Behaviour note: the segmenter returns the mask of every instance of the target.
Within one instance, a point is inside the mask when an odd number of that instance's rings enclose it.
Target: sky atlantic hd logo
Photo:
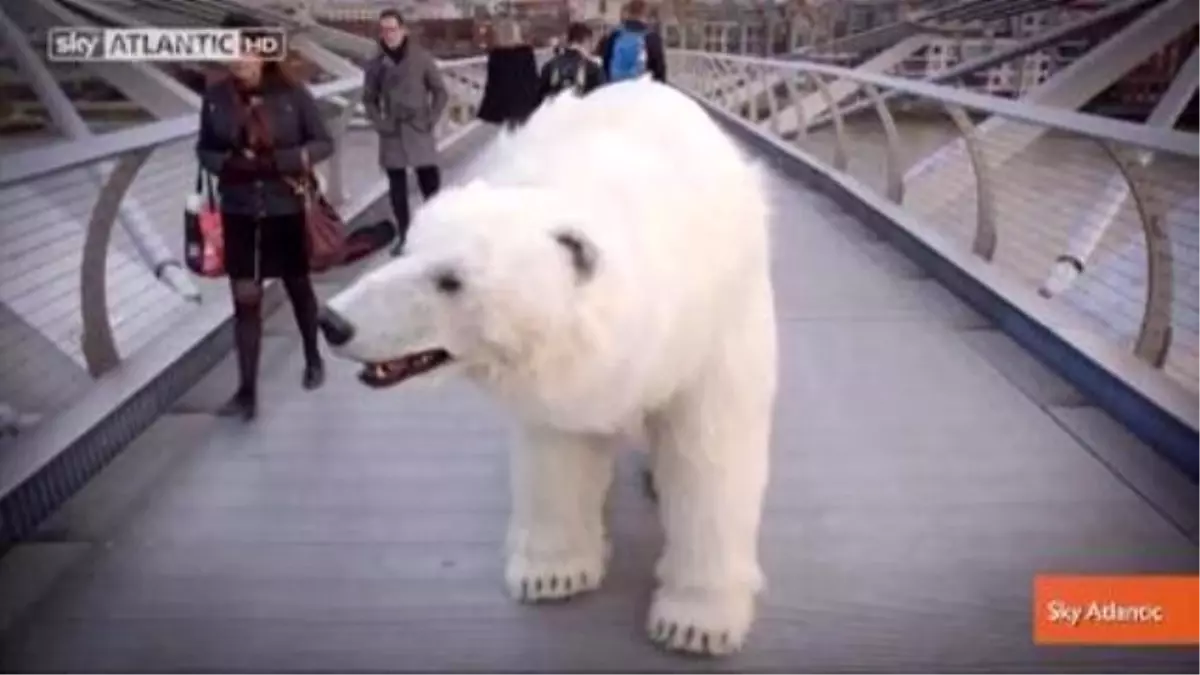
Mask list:
[[[47,40],[47,56],[50,61],[60,62],[65,61],[101,61],[104,44],[104,28],[51,28],[48,33]]]
[[[231,61],[254,55],[265,60],[282,60],[287,54],[286,31],[281,28],[146,28],[56,27],[49,30],[47,38],[48,60],[56,62],[173,62]]]

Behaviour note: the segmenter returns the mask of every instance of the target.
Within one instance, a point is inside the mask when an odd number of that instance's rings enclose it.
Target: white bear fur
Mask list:
[[[474,182],[445,190],[416,213],[406,255],[372,272],[331,300],[330,307],[357,327],[354,339],[335,351],[361,362],[382,361],[439,346],[455,355],[454,367],[496,395],[520,420],[525,436],[511,456],[512,501],[505,580],[513,594],[526,600],[566,597],[599,586],[609,557],[603,510],[613,470],[615,446],[624,433],[645,430],[666,538],[647,626],[653,640],[675,650],[720,654],[740,649],[753,621],[755,597],[763,584],[757,552],[776,381],[777,345],[768,249],[768,194],[759,173],[696,103],[664,85],[642,81],[607,86],[586,97],[561,96],[535,113],[524,128],[497,141]],[[568,231],[584,241],[595,258],[594,274],[581,279],[554,234]],[[464,289],[450,298],[436,290],[432,278],[443,270],[455,270]]]

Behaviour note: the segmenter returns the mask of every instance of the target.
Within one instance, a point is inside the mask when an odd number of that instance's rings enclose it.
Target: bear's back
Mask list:
[[[646,268],[643,281],[677,289],[682,294],[711,294],[747,267],[756,268],[767,265],[767,198],[757,169],[697,103],[672,88],[648,80],[606,85],[584,98],[562,97],[553,100],[533,115],[526,127],[507,141],[503,159],[493,165],[488,182],[538,185],[553,188],[600,215],[591,222],[597,240],[628,249],[626,254]]]

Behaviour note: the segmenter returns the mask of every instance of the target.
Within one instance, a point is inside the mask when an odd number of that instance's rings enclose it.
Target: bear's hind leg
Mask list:
[[[604,520],[604,505],[612,479],[615,457],[606,439],[539,428],[529,428],[523,444],[514,450],[511,460],[512,512],[510,518],[507,543],[506,583],[511,594],[518,600],[532,602],[565,598],[597,588],[603,580],[609,552]]]
[[[753,621],[755,598],[763,583],[757,555],[758,534],[768,470],[769,413],[765,410],[752,419],[742,418],[735,424],[721,417],[729,411],[706,410],[706,406],[693,404],[665,417],[661,432],[656,431],[654,476],[658,494],[658,504],[666,539],[663,553],[657,565],[658,586],[651,606],[647,627],[652,640],[670,649],[718,655],[734,652],[741,647]]]
[[[716,656],[740,650],[754,620],[756,595],[763,585],[757,550],[763,500],[768,479],[770,432],[776,375],[774,321],[768,308],[745,322],[730,322],[741,334],[731,334],[701,377],[666,407],[651,417],[650,432],[659,509],[665,536],[665,547],[656,569],[660,584],[651,605],[647,625],[651,639],[669,649]]]

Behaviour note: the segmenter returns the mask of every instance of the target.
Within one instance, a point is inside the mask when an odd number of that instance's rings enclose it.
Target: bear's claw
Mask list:
[[[743,646],[753,618],[753,599],[738,594],[691,597],[674,597],[660,589],[652,605],[647,626],[648,635],[654,643],[669,650],[707,656],[725,656],[739,651]]]
[[[655,625],[650,636],[655,643],[672,650],[708,655],[721,655],[734,652],[738,646],[731,644],[730,632],[725,631],[715,634],[708,631],[698,630],[693,626],[689,625],[682,629],[679,623],[668,623],[660,619]]]
[[[507,580],[510,594],[518,601],[530,603],[543,601],[562,600],[596,589],[602,581],[603,572],[599,565],[582,563],[555,565],[536,565],[525,559],[514,559],[509,562]]]

